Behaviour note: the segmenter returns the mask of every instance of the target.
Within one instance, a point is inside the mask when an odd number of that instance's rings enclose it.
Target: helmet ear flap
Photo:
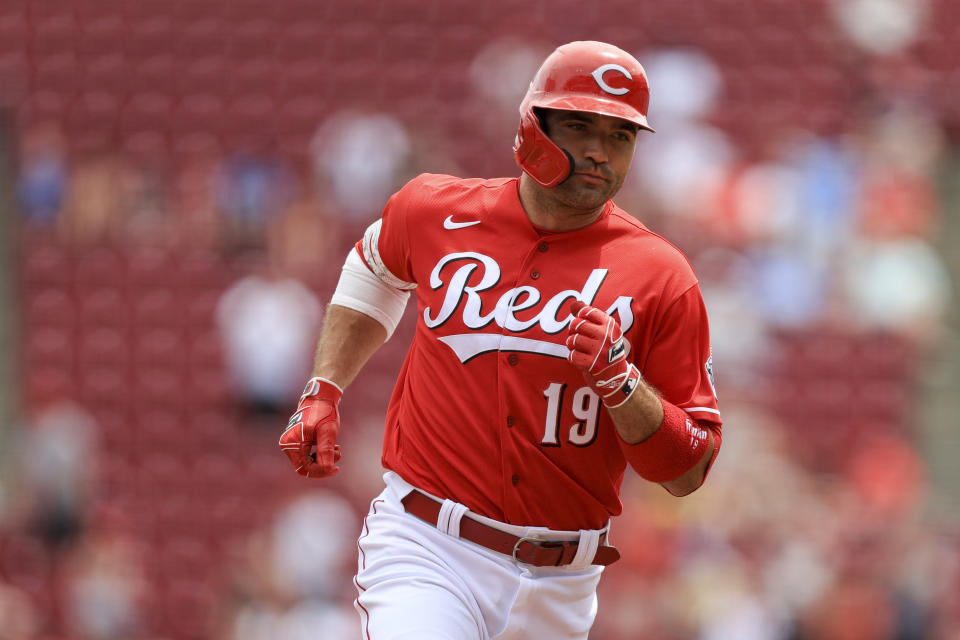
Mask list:
[[[543,130],[533,109],[529,108],[523,111],[514,146],[514,151],[517,163],[536,182],[546,188],[553,188],[568,177],[573,172],[574,160],[571,154],[554,143]]]

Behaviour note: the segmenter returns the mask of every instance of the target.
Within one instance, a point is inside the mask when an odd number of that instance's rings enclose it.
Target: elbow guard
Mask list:
[[[402,317],[410,292],[397,289],[385,283],[367,267],[354,248],[348,255],[342,269],[341,275],[330,303],[356,310],[378,321],[387,330],[387,340],[392,335]]]

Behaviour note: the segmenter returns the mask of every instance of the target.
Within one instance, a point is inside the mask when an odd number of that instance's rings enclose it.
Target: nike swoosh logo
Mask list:
[[[471,221],[467,222],[455,222],[452,218],[452,214],[444,220],[443,225],[444,228],[450,230],[462,228],[480,224],[480,220]]]

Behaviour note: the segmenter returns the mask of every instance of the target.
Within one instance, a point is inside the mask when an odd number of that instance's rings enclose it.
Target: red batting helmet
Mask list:
[[[594,41],[577,41],[558,47],[544,62],[533,79],[520,106],[521,120],[514,147],[515,156],[519,166],[539,184],[548,188],[554,187],[570,175],[573,165],[572,158],[545,134],[534,111],[537,107],[587,112],[625,119],[651,132],[646,116],[649,102],[649,87],[645,71],[639,62],[628,53],[612,45]]]

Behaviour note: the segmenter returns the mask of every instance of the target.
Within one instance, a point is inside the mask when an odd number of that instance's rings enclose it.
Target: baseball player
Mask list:
[[[612,202],[629,169],[638,135],[647,131],[648,85],[643,67],[625,51],[601,42],[575,42],[557,48],[540,67],[520,107],[521,119],[514,149],[522,173],[519,178],[461,179],[444,175],[420,175],[394,194],[347,258],[321,333],[313,375],[279,443],[299,474],[313,478],[336,474],[340,457],[338,404],[343,392],[369,357],[394,331],[411,291],[417,303],[418,325],[388,406],[382,461],[386,488],[372,503],[358,540],[357,606],[365,639],[465,640],[531,638],[586,639],[597,611],[596,588],[603,568],[619,558],[609,520],[621,512],[619,490],[626,467],[680,497],[700,487],[720,447],[721,423],[714,392],[707,318],[695,274],[681,252]]]

